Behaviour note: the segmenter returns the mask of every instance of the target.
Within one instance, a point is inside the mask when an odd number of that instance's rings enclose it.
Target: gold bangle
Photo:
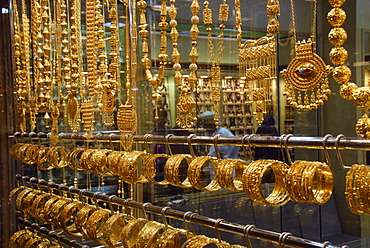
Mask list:
[[[67,158],[67,164],[71,169],[76,170],[83,170],[80,165],[80,158],[82,154],[86,149],[80,148],[74,148],[68,153]]]
[[[34,200],[36,199],[38,195],[42,194],[44,192],[37,190],[32,190],[28,195],[23,198],[23,203],[22,201],[24,213],[28,215],[33,216],[33,210],[32,208]]]
[[[23,143],[17,143],[15,144],[10,148],[9,153],[11,158],[15,160],[20,161],[20,158],[18,158],[18,154],[19,150],[23,145]]]
[[[210,161],[212,164],[214,168],[215,175],[218,173],[218,167],[217,160],[214,158],[210,156],[202,156],[200,157],[196,157],[190,164],[188,170],[188,175],[189,181],[193,187],[199,190],[206,191],[216,191],[220,189],[220,187],[217,182],[216,178],[217,176],[214,176],[211,181],[207,186],[204,186],[201,179],[202,169],[202,168],[205,163],[205,162]]]
[[[28,240],[27,241],[24,246],[24,248],[36,247],[34,246],[39,244],[44,240],[40,237],[38,236],[34,236],[36,237],[31,238]]]
[[[140,231],[138,236],[139,236],[137,240],[136,247],[152,247],[155,241],[158,239],[159,235],[159,231],[167,227],[163,224],[155,221],[150,221],[145,224],[145,225]]]
[[[46,220],[43,215],[42,212],[44,208],[45,204],[50,197],[50,194],[48,193],[44,193],[37,196],[32,204],[32,213],[33,217],[37,219],[39,221],[46,222]]]
[[[184,180],[181,180],[180,177],[182,173],[180,173],[180,166],[187,162],[188,168],[192,160],[191,156],[187,154],[177,154],[168,158],[165,164],[164,169],[164,175],[169,184],[179,187],[184,188],[188,188],[192,187],[192,186],[189,181],[188,176],[186,175]],[[185,174],[187,174],[187,171],[185,171]]]
[[[38,168],[38,169],[43,170],[50,170],[54,168],[55,167],[51,166],[50,165],[48,162],[48,154],[50,149],[49,147],[41,146],[40,146],[38,151],[34,153],[34,159],[36,164]]]
[[[9,238],[8,247],[17,247],[17,245],[15,245],[15,242],[23,235],[29,235],[28,231],[26,230],[20,230],[16,232],[11,236],[10,240]]]
[[[118,175],[119,173],[119,165],[118,165],[121,158],[124,156],[125,152],[121,151],[112,151],[107,157],[107,162],[106,167],[109,172],[113,175]]]
[[[140,151],[131,151],[133,152],[128,152],[120,159],[119,168],[119,175],[122,179],[124,181],[127,183],[131,184],[138,183],[145,183],[149,181],[146,178],[143,174],[139,172],[139,158],[141,158],[143,162],[145,161],[148,156],[148,154],[144,152]],[[137,174],[141,174],[138,177]]]
[[[16,209],[21,212],[24,213],[23,201],[24,197],[26,197],[28,194],[32,192],[33,191],[29,188],[25,188],[25,189],[21,191],[18,195],[16,199]]]
[[[13,201],[13,197],[18,191],[23,190],[21,191],[28,189],[24,186],[20,186],[14,189],[9,193],[8,200],[8,204],[11,209],[17,213],[19,213],[21,212],[15,209],[17,208],[14,208],[12,203]]]
[[[360,177],[363,172],[367,172],[367,174],[369,170],[367,166],[362,164],[361,165],[357,164],[354,164],[347,173],[346,176],[346,182],[345,193],[347,204],[351,212],[355,214],[363,214],[365,209],[364,210],[364,205],[361,204],[361,194],[359,191],[364,185],[360,182],[361,178]],[[364,180],[364,178],[361,179]]]
[[[247,163],[243,160],[237,159],[224,159],[218,162],[218,172],[215,176],[217,181],[221,188],[234,191],[239,191],[243,190],[242,181],[242,177],[244,169],[247,167]]]
[[[83,207],[83,203],[79,201],[72,201],[61,211],[60,216],[60,226],[65,232],[69,234],[77,237],[81,237],[82,233],[79,232],[76,227],[76,221],[75,219],[78,212]]]
[[[195,235],[195,236],[187,240],[182,246],[182,248],[200,248],[205,247],[205,246],[210,244],[214,244],[219,248],[225,248],[229,246],[230,245],[225,242],[220,242],[218,239],[214,238],[210,238],[206,236],[202,235]]]
[[[49,223],[50,224],[52,224],[57,227],[61,227],[59,217],[64,208],[72,201],[71,199],[63,198],[62,198],[55,202],[54,203],[49,213],[49,218],[50,216]]]
[[[168,227],[160,236],[157,240],[155,244],[155,248],[159,248],[176,247],[180,247],[180,238],[179,234],[184,232],[182,230],[176,229],[172,227]]]
[[[108,171],[106,167],[107,161],[107,156],[109,155],[110,151],[106,149],[98,149],[98,150],[94,152],[91,156],[91,157],[93,168],[91,168],[92,172],[100,176],[112,176],[112,175],[109,170]]]
[[[96,151],[92,149],[86,149],[86,151],[85,149],[81,155],[80,159],[80,163],[81,169],[91,172],[89,168],[93,167],[88,163],[91,163],[91,155]]]
[[[105,209],[98,209],[89,217],[86,223],[86,232],[91,239],[95,242],[99,244],[104,245],[106,244],[103,238],[103,234],[104,226],[105,222],[109,219],[110,215],[111,214],[109,210]]]
[[[54,203],[61,199],[62,198],[56,195],[51,195],[51,197],[45,202],[44,207],[42,210],[42,218],[45,219],[46,222],[51,223],[52,219],[51,220],[50,214],[52,207]]]
[[[58,146],[57,146],[49,149],[47,159],[47,161],[50,165],[51,166],[55,168],[62,168],[66,166],[67,166],[68,162],[67,159],[68,149],[64,147]]]
[[[91,215],[96,211],[96,208],[90,205],[84,205],[78,212],[75,218],[75,225],[77,230],[85,237],[89,237],[88,233],[87,235],[86,223]]]
[[[122,231],[122,243],[124,248],[129,248],[134,247],[139,237],[139,232],[142,228],[141,229],[141,224],[144,225],[142,224],[146,222],[146,219],[141,218],[135,219],[129,221],[125,226]]]
[[[169,157],[169,155],[165,154],[151,154],[153,155],[149,155],[145,160],[143,164],[143,174],[147,180],[151,183],[158,185],[167,185],[168,183],[169,182],[165,179],[161,181],[156,181],[154,178],[156,177],[157,165],[157,160],[160,158],[166,159],[166,161]]]
[[[124,247],[122,243],[123,241],[123,227],[125,226],[126,222],[126,215],[121,213],[116,213],[111,216],[105,223],[103,229],[103,237],[106,245],[110,247]]]
[[[272,206],[281,206],[289,201],[289,195],[286,186],[285,181],[285,177],[289,166],[282,162],[275,160],[257,160],[248,165],[243,174],[243,188],[247,196],[252,200],[263,203],[268,204]],[[266,172],[270,167],[274,173],[275,177],[275,183],[274,188],[270,194],[266,198],[264,195],[261,186],[263,177]]]

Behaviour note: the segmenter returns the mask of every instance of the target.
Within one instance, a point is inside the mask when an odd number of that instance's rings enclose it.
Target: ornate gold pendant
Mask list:
[[[321,57],[313,52],[313,43],[310,38],[307,41],[297,42],[295,47],[296,57],[289,63],[288,68],[283,70],[281,74],[286,80],[285,90],[284,94],[287,98],[288,103],[300,110],[310,110],[324,104],[324,100],[327,100],[327,95],[331,94],[327,77],[329,73],[334,69],[330,66],[325,64]]]
[[[121,133],[133,133],[136,131],[137,123],[137,115],[135,109],[133,105],[121,105],[117,114],[117,126]]]

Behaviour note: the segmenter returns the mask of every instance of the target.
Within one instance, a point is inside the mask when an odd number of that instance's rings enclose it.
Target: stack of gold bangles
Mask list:
[[[25,230],[20,230],[14,233],[11,237],[9,241],[8,247],[17,248],[25,248],[38,247],[42,248],[44,247],[57,248],[61,248],[63,247],[56,242],[52,241],[49,239],[41,236],[34,232],[29,230],[30,229],[23,229]]]
[[[346,178],[345,196],[349,207],[350,211],[355,214],[370,214],[370,206],[369,202],[370,192],[370,182],[369,178],[370,174],[370,169],[368,166],[361,164],[354,164],[347,173]]]

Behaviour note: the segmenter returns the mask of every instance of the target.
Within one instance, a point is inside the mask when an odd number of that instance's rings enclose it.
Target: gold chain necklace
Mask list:
[[[229,6],[227,5],[226,0],[223,0],[219,7],[219,16],[218,20],[221,21],[219,38],[217,59],[215,60],[214,56],[212,36],[212,30],[211,25],[213,24],[212,17],[212,11],[209,7],[209,3],[207,0],[203,2],[205,8],[203,11],[203,15],[204,23],[207,27],[206,32],[207,30],[208,36],[208,44],[210,56],[211,68],[211,79],[212,89],[211,100],[214,104],[214,121],[217,130],[219,127],[219,103],[221,96],[221,89],[219,85],[221,82],[221,70],[220,66],[223,49],[224,37],[224,31],[225,27],[224,22],[228,20]]]
[[[271,103],[272,93],[272,81],[276,79],[276,39],[275,34],[279,33],[279,23],[277,18],[280,13],[279,0],[269,0],[267,3],[267,15],[269,19],[267,30],[267,36],[263,36],[256,40],[246,40],[243,44],[242,39],[242,18],[240,8],[240,0],[235,0],[235,6],[237,35],[237,39],[239,51],[239,67],[241,79],[244,80],[251,90],[250,97],[253,101],[253,114],[256,118],[256,120],[259,125],[263,123],[264,116],[267,112],[267,105]]]
[[[281,74],[286,80],[285,88],[286,87],[284,94],[287,98],[288,103],[299,110],[310,110],[324,104],[324,100],[327,100],[327,95],[331,94],[331,93],[327,76],[332,71],[332,67],[325,64],[321,57],[314,53],[316,20],[317,0],[314,1],[314,12],[311,39],[301,41],[297,41],[294,8],[293,0],[290,0],[291,4],[292,18],[293,29],[294,31],[295,49],[296,57],[289,63],[288,68],[283,70]]]
[[[176,123],[180,128],[185,129],[192,127],[197,119],[195,111],[195,102],[191,95],[198,80],[196,74],[198,67],[196,63],[199,56],[197,49],[197,38],[199,34],[198,24],[199,22],[198,11],[199,13],[200,8],[199,4],[197,0],[193,0],[190,9],[193,15],[191,18],[192,26],[190,30],[190,33],[192,41],[192,47],[189,56],[191,63],[189,67],[190,71],[189,77],[185,80],[182,81],[181,85],[178,86],[180,93],[179,101],[177,104],[177,112]]]

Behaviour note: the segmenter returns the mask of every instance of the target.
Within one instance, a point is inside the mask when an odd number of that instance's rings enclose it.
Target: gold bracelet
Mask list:
[[[182,230],[176,229],[172,227],[168,227],[160,236],[157,240],[154,247],[157,248],[177,247],[180,247],[180,238],[179,234],[185,232],[185,230]]]
[[[51,220],[50,214],[52,207],[54,203],[61,199],[62,198],[56,195],[53,195],[45,202],[44,207],[42,210],[42,218],[44,218],[46,222],[51,223],[52,219]]]
[[[68,162],[67,159],[68,149],[64,147],[58,146],[57,146],[49,149],[47,159],[47,161],[50,165],[51,166],[55,168],[62,168],[66,166],[67,166]]]
[[[54,168],[53,166],[49,166],[51,165],[47,162],[48,156],[48,154],[50,149],[49,147],[41,146],[40,146],[38,151],[34,153],[34,159],[36,164],[38,168],[38,169],[43,170],[50,170]]]
[[[83,170],[80,165],[80,158],[83,153],[86,149],[80,148],[74,148],[68,153],[67,158],[67,164],[71,169],[76,170]]]
[[[118,175],[119,171],[119,163],[120,159],[124,156],[125,152],[121,151],[112,151],[107,157],[107,161],[106,166],[107,170],[113,175]]]
[[[168,158],[165,164],[164,169],[164,175],[169,184],[179,187],[184,188],[188,188],[192,187],[192,186],[189,181],[188,176],[186,175],[184,180],[181,180],[180,177],[182,173],[180,175],[180,166],[184,164],[185,162],[189,166],[192,160],[191,156],[187,154],[177,154]]]
[[[219,248],[225,248],[229,246],[230,245],[225,242],[220,242],[218,239],[214,238],[210,238],[206,236],[202,235],[195,235],[195,236],[187,240],[181,247],[184,248],[200,248],[205,247],[205,246],[210,244],[214,244]]]
[[[55,202],[54,202],[49,214],[50,219],[49,220],[49,224],[51,224],[57,227],[61,227],[59,217],[64,208],[70,203],[71,203],[72,199],[64,198],[62,198]]]
[[[106,149],[98,149],[97,151],[92,154],[91,159],[93,162],[93,166],[92,171],[96,174],[100,176],[112,176],[112,172],[111,174],[109,170],[108,171],[106,166],[107,162],[107,156],[109,155],[110,151]]]
[[[122,243],[123,243],[123,227],[124,227],[126,223],[126,219],[127,215],[120,213],[116,213],[111,216],[105,223],[103,229],[103,237],[106,245],[110,247],[124,247]]]
[[[150,221],[145,224],[145,225],[140,231],[138,237],[136,245],[136,247],[140,248],[147,247],[153,247],[154,242],[159,238],[159,231],[167,227],[163,224],[155,221]]]
[[[360,201],[361,196],[360,189],[365,185],[360,182],[364,180],[364,178],[360,178],[361,174],[364,174],[364,171],[368,173],[369,169],[366,165],[360,164],[362,165],[356,164],[351,167],[351,169],[347,172],[346,177],[346,182],[345,193],[347,204],[351,212],[355,214],[362,214],[365,212],[364,205],[361,205],[361,199]]]
[[[146,221],[146,219],[140,218],[136,219],[134,219],[129,221],[123,228],[122,233],[122,243],[124,248],[129,248],[134,247],[139,237],[139,231],[141,230],[141,226],[142,224],[143,226]]]
[[[17,143],[15,144],[10,148],[9,153],[11,158],[15,160],[20,161],[20,158],[18,158],[18,154],[19,150],[23,145],[23,143]]]
[[[83,170],[91,172],[90,169],[92,166],[90,165],[91,161],[91,157],[95,150],[91,149],[85,149],[81,155],[80,160],[80,165]]]
[[[21,212],[24,213],[23,201],[24,197],[26,197],[28,194],[32,192],[33,191],[29,188],[25,188],[25,189],[21,191],[18,195],[16,199],[16,209]]]
[[[83,203],[79,201],[72,201],[61,211],[60,216],[60,227],[67,233],[74,236],[81,237],[82,233],[79,232],[76,227],[76,223],[75,216],[77,215],[78,211],[82,209],[83,205]]]
[[[154,178],[156,177],[157,165],[157,160],[160,158],[162,158],[166,160],[169,158],[169,155],[165,154],[151,154],[153,155],[149,155],[145,160],[143,164],[143,174],[147,180],[151,183],[158,185],[167,185],[168,183],[169,182],[165,179],[161,181],[156,181]]]
[[[17,245],[15,245],[15,242],[23,235],[29,235],[29,232],[26,230],[20,230],[16,232],[11,236],[10,240],[9,238],[8,247],[17,247]]]
[[[14,208],[12,203],[13,201],[13,197],[17,192],[23,190],[21,191],[28,189],[24,186],[20,186],[12,190],[9,194],[8,199],[8,203],[9,207],[17,213],[19,213],[21,212],[15,209],[17,208]]]
[[[46,220],[43,215],[42,212],[44,208],[45,204],[50,197],[50,194],[48,193],[44,193],[37,196],[32,204],[32,216],[38,220],[39,221],[46,222]]]
[[[109,210],[105,209],[98,209],[89,217],[86,223],[86,232],[91,239],[95,242],[99,244],[104,245],[106,244],[103,238],[103,234],[104,226],[105,222],[109,219],[110,215],[111,214]]]
[[[23,209],[25,214],[28,215],[33,216],[33,210],[32,208],[33,204],[32,204],[37,197],[39,195],[43,193],[42,191],[37,190],[33,190],[33,191],[29,193],[26,197],[23,198]]]
[[[75,224],[77,231],[81,233],[84,237],[89,237],[88,233],[87,235],[86,224],[89,218],[96,210],[96,208],[90,205],[85,204],[80,210],[79,210],[75,218]]]
[[[242,177],[244,169],[247,167],[247,163],[243,160],[237,159],[224,159],[218,162],[218,172],[215,176],[217,181],[221,188],[234,191],[239,191],[243,190],[242,181]]]
[[[285,181],[285,177],[289,166],[282,162],[275,160],[257,160],[248,165],[243,174],[243,188],[248,197],[252,200],[263,203],[268,204],[272,206],[281,206],[289,201],[289,195],[286,186]],[[270,167],[274,173],[275,177],[275,183],[274,188],[270,194],[266,198],[264,195],[261,187],[263,176]]]
[[[189,181],[193,187],[199,190],[206,191],[216,191],[220,189],[220,187],[217,182],[216,178],[217,176],[214,176],[211,181],[207,186],[204,186],[201,179],[202,169],[202,168],[205,163],[205,162],[210,161],[212,164],[214,168],[215,175],[218,173],[218,167],[217,160],[210,156],[203,156],[199,157],[196,157],[190,164],[188,170],[188,175]]]
[[[133,152],[128,152],[120,159],[119,168],[119,175],[122,179],[124,181],[127,183],[131,184],[138,183],[144,183],[148,182],[148,181],[144,175],[139,173],[139,158],[141,158],[143,162],[144,162],[149,155],[147,153],[139,151],[131,151]],[[137,173],[141,174],[138,178]]]
[[[36,236],[32,238],[31,238],[28,240],[27,241],[24,246],[24,248],[27,248],[34,247],[40,244],[41,242],[42,244],[43,239],[41,237],[37,236]]]

